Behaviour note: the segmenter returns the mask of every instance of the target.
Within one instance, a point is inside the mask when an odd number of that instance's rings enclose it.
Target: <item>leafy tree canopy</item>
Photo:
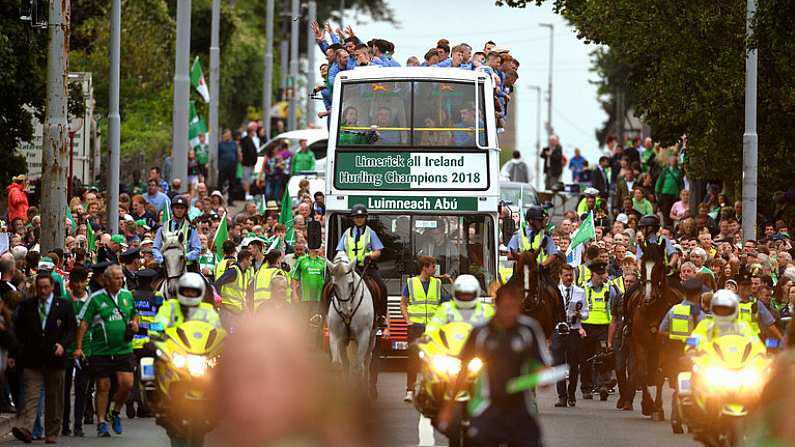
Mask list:
[[[604,73],[607,83],[621,83],[631,106],[652,127],[655,139],[670,145],[683,133],[689,134],[689,174],[695,178],[724,180],[737,185],[742,177],[742,139],[744,124],[745,53],[748,48],[759,48],[758,83],[759,180],[762,197],[791,184],[790,177],[795,165],[791,150],[795,129],[791,124],[795,115],[795,66],[791,62],[795,54],[795,3],[785,0],[760,0],[754,23],[755,36],[749,43],[745,36],[746,17],[745,2],[718,0],[708,3],[677,0],[546,0],[576,27],[579,39],[608,46],[610,62],[601,67],[613,67],[612,72]],[[543,4],[545,0],[497,0],[495,4],[516,7]],[[760,200],[760,207],[766,206],[765,200]]]

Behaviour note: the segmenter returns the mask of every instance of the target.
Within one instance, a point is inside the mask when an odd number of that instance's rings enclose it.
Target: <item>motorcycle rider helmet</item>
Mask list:
[[[351,208],[350,217],[365,216],[365,218],[368,214],[368,211],[365,205],[361,204],[356,204]]]
[[[537,205],[532,205],[527,209],[525,218],[528,222],[536,219],[543,219],[546,217],[546,213],[542,207]]]
[[[713,316],[718,323],[726,323],[733,322],[737,318],[739,311],[739,297],[732,291],[725,289],[721,289],[713,295],[710,306],[710,310]]]
[[[179,303],[185,306],[192,307],[198,306],[202,302],[206,289],[205,282],[201,275],[197,273],[189,272],[183,275],[179,280],[177,286],[177,295]]]
[[[592,187],[588,187],[590,188],[585,189],[584,194],[585,196],[589,196],[594,197],[598,195],[599,195],[599,191],[596,189]]]
[[[478,280],[472,275],[465,274],[458,276],[453,285],[453,300],[457,307],[461,309],[471,309],[475,307],[480,294],[480,285]]]

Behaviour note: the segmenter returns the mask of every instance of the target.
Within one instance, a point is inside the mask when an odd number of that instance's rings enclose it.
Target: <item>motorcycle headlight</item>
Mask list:
[[[749,390],[754,389],[762,385],[763,381],[763,376],[762,371],[752,366],[736,370],[732,370],[720,367],[710,367],[705,370],[704,375],[706,382],[711,388],[723,390],[737,390],[742,389]]]
[[[461,368],[461,363],[459,359],[451,356],[439,355],[432,358],[431,364],[431,368],[438,373],[445,374],[450,376],[457,375]]]
[[[475,357],[469,361],[467,368],[468,370],[471,374],[476,374],[482,369],[483,365],[483,364],[482,360],[477,357]]]
[[[205,374],[208,367],[207,358],[203,356],[191,355],[187,355],[187,369],[191,376],[196,377],[203,377]]]
[[[174,367],[180,369],[184,368],[187,363],[187,358],[183,355],[177,353],[172,356],[172,363]]]

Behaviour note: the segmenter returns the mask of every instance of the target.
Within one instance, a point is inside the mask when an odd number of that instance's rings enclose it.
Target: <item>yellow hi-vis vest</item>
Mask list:
[[[228,268],[231,268],[231,265],[235,263],[235,259],[232,257],[227,257],[218,262],[215,267],[214,272],[214,278],[218,279],[219,277],[225,273]]]
[[[439,307],[441,295],[441,282],[438,278],[430,277],[427,294],[425,291],[420,276],[415,276],[407,280],[407,285],[409,300],[407,307],[409,318],[412,323],[427,325],[433,317]]]
[[[671,320],[669,331],[669,339],[673,340],[677,340],[682,342],[686,341],[692,332],[695,326],[693,318],[691,318],[691,305],[689,304],[680,303],[674,306],[671,310]]]
[[[508,281],[512,277],[514,269],[513,265],[508,266],[504,266],[501,264],[498,271],[499,275],[500,284],[505,285]]]
[[[543,263],[547,257],[541,244],[544,238],[544,232],[536,232],[531,243],[528,238],[525,230],[520,230],[521,238],[521,246],[520,244],[521,251],[528,251],[532,250],[538,252],[537,261],[539,263]]]
[[[592,286],[586,286],[586,291],[587,303],[589,307],[589,311],[588,318],[580,321],[585,324],[598,325],[604,325],[609,324],[611,319],[609,306],[610,290],[609,284],[605,283],[602,286],[600,291],[593,290]]]
[[[182,311],[179,301],[176,299],[169,299],[161,306],[154,321],[161,324],[164,330],[167,328],[176,326],[185,322],[185,317]],[[205,322],[217,328],[221,327],[220,317],[211,304],[203,302],[198,305],[196,310],[189,321],[198,321]]]
[[[257,311],[261,305],[272,299],[272,287],[273,279],[277,277],[283,278],[286,282],[285,295],[286,301],[290,303],[289,281],[284,271],[278,268],[270,267],[265,264],[256,272],[250,287],[252,287],[251,294],[251,300],[252,310]]]
[[[354,226],[345,231],[346,243],[346,254],[351,261],[356,260],[355,264],[359,266],[364,266],[364,258],[367,253],[366,251],[369,244],[372,230],[366,225],[363,232],[360,236],[358,243],[355,242],[353,234]]]
[[[618,276],[611,281],[610,281],[614,287],[616,287],[623,295],[625,292],[625,285],[623,276]]]
[[[221,305],[223,309],[234,313],[241,313],[244,309],[246,297],[246,293],[251,277],[251,268],[243,272],[237,264],[231,267],[236,273],[235,280],[223,285],[220,290],[221,300]]]
[[[738,320],[741,321],[746,322],[757,335],[761,334],[760,328],[758,322],[758,315],[754,311],[754,306],[756,303],[756,299],[752,297],[752,300],[748,302],[740,302],[738,306],[739,315],[738,316]]]
[[[577,266],[576,284],[578,287],[585,288],[587,284],[591,278],[591,272],[589,267],[583,263],[582,263]]]

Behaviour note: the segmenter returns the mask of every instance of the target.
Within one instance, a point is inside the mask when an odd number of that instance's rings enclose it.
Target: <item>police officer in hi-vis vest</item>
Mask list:
[[[352,207],[350,215],[354,224],[342,234],[335,251],[344,251],[350,260],[355,264],[357,272],[361,275],[370,277],[375,281],[380,291],[380,297],[374,297],[374,305],[377,316],[377,325],[382,328],[387,327],[386,313],[387,309],[387,289],[376,263],[380,256],[384,246],[374,230],[367,225],[368,209],[362,204],[357,204]],[[324,302],[323,310],[328,310],[328,303]],[[364,271],[366,266],[366,275]],[[325,311],[322,315],[326,315]]]
[[[408,338],[409,348],[407,369],[406,392],[404,401],[409,402],[413,401],[413,389],[419,367],[419,360],[416,347],[412,343],[422,335],[441,303],[442,295],[441,280],[434,277],[436,262],[434,258],[427,256],[419,256],[418,261],[420,271],[419,275],[408,278],[403,290],[400,307],[402,315],[408,324]]]
[[[596,259],[589,266],[591,273],[591,280],[585,285],[585,302],[588,309],[588,317],[582,320],[582,328],[585,334],[581,367],[581,389],[584,399],[589,400],[593,398],[592,393],[598,389],[601,400],[606,400],[608,393],[608,385],[610,378],[609,368],[605,365],[596,369],[591,359],[597,354],[607,351],[608,330],[611,319],[611,303],[618,298],[618,291],[607,280],[607,263]]]
[[[669,378],[669,383],[676,384],[679,373],[690,369],[690,363],[684,362],[685,350],[685,343],[699,322],[704,316],[701,306],[701,296],[704,286],[703,281],[697,277],[686,280],[682,285],[685,291],[686,297],[682,302],[672,307],[661,321],[658,332],[665,346],[661,360],[664,375]],[[671,418],[671,424],[674,433],[683,433],[683,430],[678,410],[677,399],[678,390],[675,389],[672,399]]]
[[[545,228],[546,222],[546,213],[542,207],[534,205],[529,207],[526,213],[526,221],[529,223],[523,235],[521,231],[512,237],[508,244],[509,254],[509,259],[514,259],[518,258],[518,252],[533,250],[539,253],[537,260],[546,266],[553,262],[555,258],[558,254],[558,250],[550,236],[546,234]]]

